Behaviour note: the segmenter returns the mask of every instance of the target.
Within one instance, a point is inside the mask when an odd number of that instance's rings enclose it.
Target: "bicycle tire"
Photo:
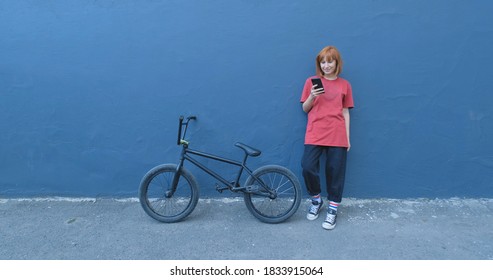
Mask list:
[[[284,167],[275,165],[267,165],[256,170],[251,174],[246,181],[245,186],[250,186],[259,185],[257,180],[262,180],[271,190],[275,190],[277,196],[273,199],[265,195],[253,192],[244,192],[244,199],[246,206],[253,216],[263,222],[272,224],[284,222],[288,219],[298,210],[301,200],[301,186],[296,176],[288,169]],[[262,192],[262,187],[258,187],[259,191]]]
[[[177,188],[172,197],[166,197],[166,193],[170,190],[173,177],[177,169],[177,165],[173,164],[164,164],[155,167],[146,173],[141,181],[139,189],[139,199],[142,207],[149,216],[161,222],[170,223],[181,221],[189,215],[194,209],[198,203],[199,193],[198,185],[194,176],[186,169],[182,168]]]

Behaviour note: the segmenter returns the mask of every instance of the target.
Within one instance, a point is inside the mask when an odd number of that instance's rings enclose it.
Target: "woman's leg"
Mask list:
[[[347,148],[341,147],[329,147],[327,152],[326,173],[327,188],[328,196],[328,200],[333,202],[340,203],[342,199],[345,181],[346,166],[347,156]]]
[[[302,172],[305,184],[308,192],[311,196],[315,196],[320,194],[321,192],[320,182],[319,171],[320,170],[319,159],[323,151],[323,147],[312,145],[305,145],[304,153],[302,159]]]

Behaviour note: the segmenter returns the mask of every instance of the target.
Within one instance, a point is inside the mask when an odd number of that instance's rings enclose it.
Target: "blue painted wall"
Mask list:
[[[299,99],[304,80],[314,73],[314,59],[319,50],[329,44],[339,46],[345,62],[344,77],[352,82],[356,107],[352,111],[352,148],[349,154],[348,175],[345,195],[353,197],[493,197],[493,130],[492,55],[493,39],[492,3],[488,1],[328,1],[192,0],[48,1],[4,0],[0,2],[0,196],[58,195],[79,196],[135,196],[141,176],[153,166],[165,162],[176,162],[179,150],[175,143],[178,115],[196,114],[199,120],[190,127],[192,147],[239,159],[243,153],[232,145],[238,140],[263,150],[263,157],[250,160],[252,167],[275,163],[287,166],[301,178],[300,162],[306,118],[300,107]],[[214,196],[214,181],[196,171],[204,196]],[[212,163],[206,163],[230,175],[231,169]]]

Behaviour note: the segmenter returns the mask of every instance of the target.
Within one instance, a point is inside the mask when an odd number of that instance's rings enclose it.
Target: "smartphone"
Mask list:
[[[324,89],[323,86],[322,82],[320,78],[313,78],[312,80],[311,78],[312,84],[316,86],[315,89],[320,89],[320,88]],[[324,93],[325,93],[325,91],[321,92]]]

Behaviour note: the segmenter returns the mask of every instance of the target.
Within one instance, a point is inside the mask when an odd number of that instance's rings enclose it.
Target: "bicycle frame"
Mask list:
[[[232,191],[243,191],[247,188],[240,186],[239,182],[244,170],[250,175],[253,173],[245,164],[248,157],[246,154],[243,162],[241,162],[225,158],[215,155],[195,150],[190,149],[185,145],[184,145],[177,172],[179,172],[183,166],[185,159],[219,181],[227,187],[218,188],[218,192],[229,188]],[[226,179],[190,156],[190,154],[195,155],[200,157],[222,162],[240,167],[237,175],[235,181],[231,182]]]
[[[254,177],[256,181],[260,183],[265,192],[252,191],[252,189],[247,186],[240,187],[241,176],[245,170],[252,177],[254,172],[245,165],[249,155],[245,153],[245,156],[242,162],[207,153],[189,148],[189,142],[183,139],[186,134],[190,120],[196,120],[195,115],[187,118],[186,122],[183,122],[183,117],[180,117],[177,145],[182,145],[182,149],[178,166],[172,182],[172,190],[165,195],[170,198],[176,190],[181,172],[185,161],[188,161],[214,178],[226,186],[224,187],[216,187],[217,191],[221,192],[227,189],[234,192],[242,191],[243,192],[253,193],[266,196],[274,199],[276,196],[275,192],[271,190],[259,179]],[[240,168],[236,177],[235,181],[231,182],[226,179],[189,155],[193,155],[237,166]],[[182,126],[186,126],[182,138]]]

